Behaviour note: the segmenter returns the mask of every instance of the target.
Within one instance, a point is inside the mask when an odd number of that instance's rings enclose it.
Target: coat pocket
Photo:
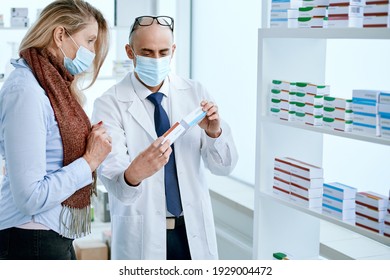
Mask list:
[[[123,260],[128,259],[143,259],[143,216],[139,215],[131,216],[122,216],[114,215],[112,222],[113,233],[112,242],[112,259],[119,259]]]

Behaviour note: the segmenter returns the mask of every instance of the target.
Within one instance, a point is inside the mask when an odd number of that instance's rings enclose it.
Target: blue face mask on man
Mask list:
[[[78,52],[77,50],[76,57],[72,60],[71,58],[67,57],[61,47],[60,49],[64,56],[64,65],[69,72],[73,75],[79,74],[87,70],[92,64],[95,57],[95,54],[86,48],[82,46],[78,46],[78,45],[70,35],[68,34],[69,36],[77,47],[78,47]]]
[[[154,87],[158,85],[166,78],[170,71],[170,66],[171,56],[169,55],[164,57],[158,58],[154,58],[146,57],[138,55],[135,55],[136,60],[136,64],[135,71],[142,82],[150,87]],[[134,49],[133,52],[135,54]]]

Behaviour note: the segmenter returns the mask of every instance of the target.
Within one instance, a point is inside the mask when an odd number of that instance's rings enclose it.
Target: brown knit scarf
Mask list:
[[[41,50],[32,48],[20,52],[20,56],[26,60],[37,80],[48,96],[58,124],[62,140],[63,148],[63,165],[66,166],[82,156],[86,151],[87,138],[91,130],[91,124],[88,117],[83,109],[71,92],[70,87],[74,77],[67,71],[62,62],[58,60],[55,56],[45,49]],[[91,232],[91,223],[90,210],[91,196],[95,191],[96,176],[94,171],[93,176],[95,182],[77,191],[62,203],[63,206],[60,217],[60,230],[62,235],[71,238],[81,237]]]

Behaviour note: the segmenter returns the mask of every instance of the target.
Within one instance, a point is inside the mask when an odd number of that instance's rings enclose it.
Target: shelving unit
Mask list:
[[[369,29],[356,29],[352,28],[334,29],[277,29],[261,28],[258,32],[258,83],[256,139],[256,162],[254,216],[254,243],[253,258],[258,259],[271,259],[274,252],[282,251],[290,255],[295,259],[319,259],[321,221],[325,221],[373,240],[385,246],[390,246],[390,238],[344,222],[292,203],[277,196],[272,193],[274,158],[280,156],[287,156],[299,159],[318,166],[323,166],[325,172],[324,158],[330,156],[324,152],[327,141],[337,138],[343,141],[358,142],[365,145],[380,146],[388,151],[390,144],[390,140],[379,137],[373,137],[351,133],[334,131],[321,127],[317,127],[281,120],[268,116],[268,107],[270,84],[273,79],[283,79],[287,81],[308,81],[319,84],[330,84],[327,80],[327,68],[332,57],[327,57],[329,43],[335,40],[360,42],[365,40],[370,43],[390,40],[390,29],[381,28]],[[384,183],[382,193],[387,195],[390,187]],[[385,89],[388,84],[378,84],[376,88]],[[333,157],[335,161],[342,158],[336,153]],[[376,69],[366,69],[362,66],[362,71],[375,71]],[[371,162],[375,164],[375,155],[372,155]],[[372,87],[368,83],[366,87]],[[325,175],[324,180],[328,181]]]

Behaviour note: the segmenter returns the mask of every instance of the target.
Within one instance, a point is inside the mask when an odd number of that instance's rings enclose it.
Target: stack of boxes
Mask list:
[[[325,0],[320,1],[318,0],[313,0],[311,1],[303,1],[302,6],[298,8],[298,16],[297,20],[298,24],[298,28],[323,28],[324,23],[324,19],[326,15],[327,8],[329,1]]]
[[[380,92],[379,99],[378,111],[379,113],[379,121],[380,133],[381,137],[388,138],[390,138],[390,92]]]
[[[277,80],[273,80],[271,85],[270,106],[270,115],[278,118],[284,120],[293,121],[295,114],[294,108],[295,100],[295,83],[291,83],[286,81]]]
[[[273,191],[274,193],[299,205],[318,211],[321,209],[323,188],[323,169],[319,167],[288,157],[284,157],[282,158],[275,158],[274,169],[274,180]]]
[[[387,210],[384,221],[384,236],[389,237],[390,237],[390,190],[389,193],[389,199],[388,203]]]
[[[378,111],[378,104],[380,91],[374,90],[358,90],[353,90],[352,95],[353,95],[352,102],[353,118],[352,131],[355,133],[363,134],[371,136],[380,136],[379,118]]]
[[[29,8],[11,8],[11,23],[10,21],[11,27],[27,27],[29,26],[28,9]]]
[[[366,5],[364,8],[364,16],[363,27],[367,28],[374,27],[390,27],[389,20],[390,20],[389,15],[389,1],[380,0],[374,1],[370,0],[366,0]]]
[[[356,226],[359,226],[375,232],[379,234],[383,234],[385,226],[385,216],[387,212],[389,197],[370,191],[365,192],[358,192],[356,195],[356,220],[355,222]]]
[[[297,10],[300,5],[302,1],[296,0],[272,0],[271,4],[270,23],[270,28],[290,28],[297,27]]]
[[[341,131],[351,132],[352,130],[353,117],[352,104],[352,99],[347,99],[329,96],[324,96],[323,119],[323,126],[334,130]]]
[[[294,0],[272,0],[271,5],[271,18],[270,27],[273,28],[281,28],[279,27],[285,28],[289,27],[290,28],[297,27],[297,21],[298,15],[297,10],[300,5],[302,1]]]
[[[327,13],[327,19],[324,27],[331,28],[339,28],[352,27],[359,28],[363,27],[364,14],[364,10],[365,0],[329,0],[329,5]]]
[[[386,27],[390,27],[390,23],[389,10],[390,12],[389,0],[299,0],[272,0],[271,9],[271,27],[308,28],[342,28],[351,27],[355,28]]]
[[[326,85],[318,85],[307,83],[297,82],[296,85],[295,117],[295,121],[314,126],[321,126],[322,124],[323,112],[324,96],[329,95],[330,87]]]
[[[323,194],[322,209],[322,213],[344,221],[344,222],[355,223],[355,200],[357,189],[337,182],[330,183],[325,183],[323,186]]]

